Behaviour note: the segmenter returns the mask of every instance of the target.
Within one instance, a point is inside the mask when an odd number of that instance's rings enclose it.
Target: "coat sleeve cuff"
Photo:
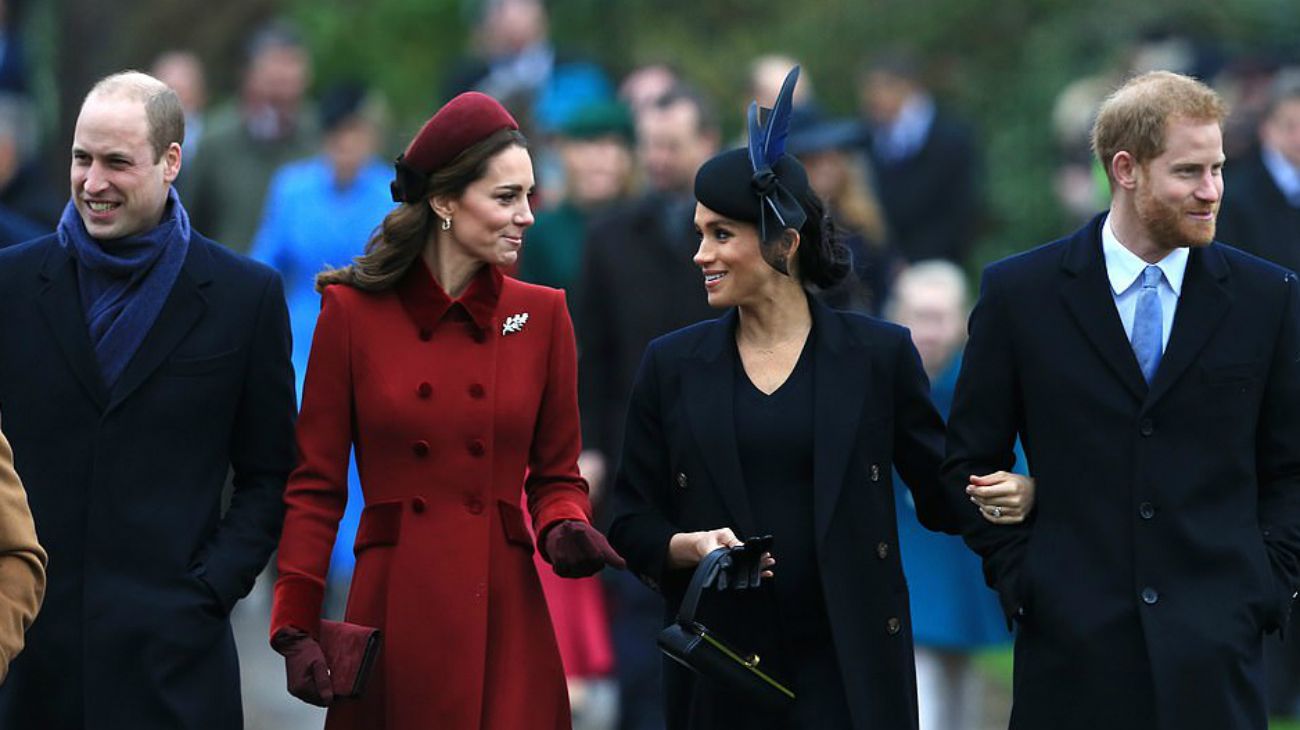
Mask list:
[[[292,576],[282,576],[276,583],[270,626],[270,636],[273,637],[283,629],[295,628],[305,632],[315,640],[319,637],[320,614],[324,595],[324,585],[307,578]]]

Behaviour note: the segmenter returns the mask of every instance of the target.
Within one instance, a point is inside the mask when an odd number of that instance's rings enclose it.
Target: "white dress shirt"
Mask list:
[[[1102,228],[1102,248],[1112,295],[1126,334],[1131,342],[1138,294],[1142,287],[1142,273],[1149,264],[1121,244],[1114,232],[1109,214]],[[1161,352],[1167,348],[1189,257],[1189,249],[1180,246],[1154,265],[1160,268],[1163,274],[1158,290],[1163,319]]]

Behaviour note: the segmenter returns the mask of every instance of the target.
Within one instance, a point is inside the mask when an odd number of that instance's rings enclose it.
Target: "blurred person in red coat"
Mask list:
[[[272,645],[285,656],[290,691],[302,700],[330,707],[326,728],[379,730],[565,728],[571,725],[564,674],[532,556],[534,546],[520,507],[521,486],[538,536],[538,547],[558,575],[581,577],[623,562],[591,526],[587,487],[576,466],[580,447],[574,335],[562,292],[504,277],[498,267],[513,265],[532,216],[528,198],[535,186],[531,160],[516,121],[491,97],[470,91],[455,98],[428,121],[398,160],[393,195],[399,203],[353,265],[318,276],[323,302],[307,371],[297,437],[301,461],[289,481],[271,628]],[[348,454],[354,447],[365,501],[355,546],[357,559],[345,620],[382,630],[382,648],[363,694],[354,700],[334,697],[319,640],[319,616],[330,551],[346,501]]]

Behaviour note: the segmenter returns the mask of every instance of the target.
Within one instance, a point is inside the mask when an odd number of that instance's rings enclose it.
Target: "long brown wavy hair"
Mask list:
[[[503,129],[464,150],[450,163],[430,175],[425,197],[417,203],[403,203],[390,212],[368,242],[362,255],[355,258],[352,264],[337,269],[327,269],[316,275],[315,286],[318,292],[332,284],[344,284],[366,291],[382,291],[394,287],[420,255],[439,221],[428,201],[437,196],[458,197],[470,185],[484,176],[490,160],[506,148],[516,146],[527,149],[527,139],[517,130]]]

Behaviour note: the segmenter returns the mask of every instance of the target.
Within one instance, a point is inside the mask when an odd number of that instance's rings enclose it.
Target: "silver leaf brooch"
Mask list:
[[[504,320],[502,327],[502,336],[520,332],[528,320],[529,315],[527,312],[511,315]]]

